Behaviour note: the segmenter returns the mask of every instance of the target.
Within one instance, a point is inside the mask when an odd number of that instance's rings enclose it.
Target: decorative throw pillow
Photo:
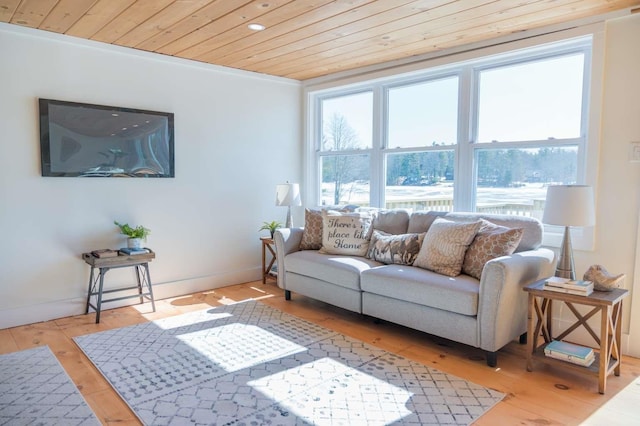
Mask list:
[[[419,253],[415,260],[413,265],[452,277],[460,274],[467,249],[473,240],[481,225],[481,221],[471,222],[455,222],[440,218],[436,218],[426,234],[421,248]]]
[[[382,263],[391,264],[412,265],[419,252],[425,233],[417,233],[393,235],[382,232],[374,229],[372,235],[367,253],[367,257]]]
[[[524,232],[523,228],[515,228],[513,229],[497,225],[485,220],[480,219],[482,224],[480,229],[466,252],[462,268],[462,272],[480,280],[482,271],[486,262],[490,260],[501,256],[510,255],[515,251],[521,240]]]
[[[301,240],[299,247],[302,250],[319,250],[322,246],[322,231],[323,225],[322,212],[319,210],[312,210],[307,208],[305,211],[305,223]]]
[[[323,225],[323,232],[321,253],[348,255],[365,256],[367,252],[371,236],[373,216],[367,213],[343,213],[332,211],[322,211]]]

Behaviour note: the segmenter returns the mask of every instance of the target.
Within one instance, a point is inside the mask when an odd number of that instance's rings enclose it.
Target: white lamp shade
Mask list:
[[[299,184],[295,183],[288,183],[284,184],[278,184],[276,187],[276,206],[300,206],[301,202]]]
[[[593,190],[591,186],[581,185],[557,185],[548,187],[542,222],[551,225],[582,227],[591,226],[595,224],[595,218]]]

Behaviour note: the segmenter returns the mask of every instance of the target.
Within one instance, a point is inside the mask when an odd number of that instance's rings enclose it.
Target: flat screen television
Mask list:
[[[147,177],[166,178],[175,176],[174,163],[174,114],[170,113],[63,101],[39,98],[41,162],[42,176],[67,177]]]

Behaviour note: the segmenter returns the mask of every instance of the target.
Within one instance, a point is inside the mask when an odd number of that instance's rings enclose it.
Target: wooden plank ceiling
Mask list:
[[[328,0],[0,0],[0,21],[122,46],[251,71],[301,80],[446,49],[522,31],[575,20],[640,5],[639,0]],[[267,27],[262,31],[253,31],[247,28],[249,23],[258,23]]]

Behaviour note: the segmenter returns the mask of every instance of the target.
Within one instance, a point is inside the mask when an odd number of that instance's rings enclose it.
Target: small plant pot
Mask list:
[[[128,238],[127,243],[128,248],[137,249],[142,248],[142,238]]]

